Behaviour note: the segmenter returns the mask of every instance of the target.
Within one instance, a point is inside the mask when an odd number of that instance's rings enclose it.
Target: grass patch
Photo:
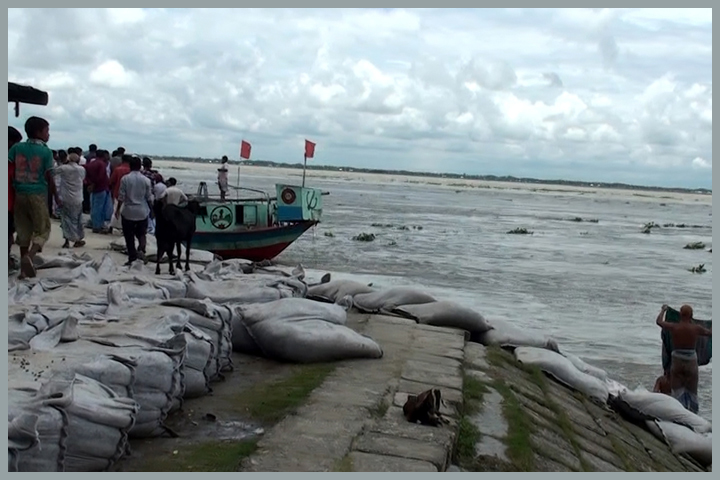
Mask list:
[[[534,460],[534,451],[530,439],[531,434],[534,432],[534,426],[530,419],[525,413],[523,405],[517,400],[513,392],[501,381],[496,381],[493,386],[503,397],[503,411],[505,418],[508,423],[508,433],[505,441],[507,448],[507,453],[517,471],[531,472],[535,469]]]
[[[462,393],[463,399],[458,426],[458,434],[454,454],[454,462],[463,468],[471,468],[476,455],[475,447],[481,436],[479,429],[472,423],[469,417],[480,411],[484,395],[488,392],[487,386],[479,380],[465,373],[463,380],[463,389]]]
[[[249,414],[251,418],[266,424],[275,424],[296,408],[302,405],[311,392],[321,385],[325,379],[336,367],[332,364],[314,364],[300,366],[285,378],[271,382],[255,385],[238,395],[235,400],[237,406]]]
[[[353,472],[354,468],[352,460],[348,454],[334,464],[332,471],[335,472]]]
[[[244,441],[213,441],[181,448],[165,455],[153,459],[144,464],[141,471],[156,472],[234,472],[238,471],[242,461],[254,453],[257,447],[257,440],[248,440]]]

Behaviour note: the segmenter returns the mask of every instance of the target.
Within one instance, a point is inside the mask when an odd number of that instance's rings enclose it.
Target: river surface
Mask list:
[[[502,319],[528,330],[552,335],[564,349],[607,371],[611,377],[629,387],[652,388],[656,377],[662,372],[660,331],[654,321],[663,302],[677,308],[684,303],[694,306],[696,318],[711,319],[712,301],[712,254],[704,250],[685,250],[685,244],[701,241],[712,247],[712,208],[711,203],[677,200],[624,191],[611,194],[552,191],[538,191],[433,185],[430,179],[411,183],[378,177],[313,178],[314,172],[308,172],[308,184],[325,190],[323,223],[300,238],[276,260],[290,266],[301,262],[313,277],[330,271],[334,278],[351,278],[377,286],[404,285],[421,287],[439,299],[454,300],[477,310],[489,319]],[[193,193],[199,180],[215,183],[214,169],[183,164],[173,168],[163,162],[162,174],[176,177],[185,191]],[[274,191],[275,182],[300,184],[298,174],[275,176],[253,174],[250,170],[242,173],[241,186]],[[700,367],[700,415],[712,419],[712,365]],[[649,222],[687,225],[691,228],[666,227],[642,234],[642,226]],[[375,233],[376,241],[362,243],[351,239],[361,233]],[[530,235],[511,235],[506,232],[519,227],[534,232]],[[692,274],[688,268],[705,263],[706,274]],[[598,222],[573,221],[577,217]]]

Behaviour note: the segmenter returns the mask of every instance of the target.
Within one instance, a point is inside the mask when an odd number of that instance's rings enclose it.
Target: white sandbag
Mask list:
[[[664,441],[670,447],[672,452],[677,455],[686,454],[697,461],[704,467],[711,466],[712,460],[712,433],[700,434],[684,426],[675,423],[655,420],[646,422],[649,430],[658,438]]]
[[[381,358],[383,354],[381,347],[372,339],[362,335],[347,327],[320,320],[283,320],[270,320],[258,323],[249,329],[251,335],[262,350],[265,357],[281,361],[304,363],[339,361],[346,359],[367,358],[372,359]]]
[[[96,381],[81,375],[69,373],[54,375],[37,390],[27,388],[20,390],[9,388],[8,396],[10,401],[9,418],[11,422],[22,414],[32,414],[37,416],[38,443],[33,447],[17,453],[17,471],[102,471],[107,469],[123,456],[127,450],[128,430],[132,427],[138,408],[136,403],[128,398],[120,397],[107,387]]]
[[[492,328],[479,336],[480,343],[487,346],[494,345],[502,347],[519,347],[524,346],[531,347],[544,348],[555,352],[559,352],[559,348],[556,341],[552,338],[544,335],[520,329],[500,320],[493,320],[487,322]]]
[[[402,287],[395,287],[379,291],[375,291],[370,293],[357,294],[352,297],[352,306],[361,311],[369,313],[387,312],[391,312],[393,309],[407,305],[416,305],[436,302],[435,298],[424,292],[412,288]]]
[[[39,253],[35,256],[34,261],[35,268],[39,270],[44,269],[59,268],[72,269],[92,261],[93,259],[88,252],[76,253],[61,252],[57,255],[47,255]]]
[[[472,309],[462,306],[454,302],[446,301],[434,302],[416,305],[404,305],[393,310],[393,312],[415,320],[419,323],[434,326],[456,328],[479,334],[486,332],[491,328],[483,316]]]
[[[265,357],[277,360],[302,363],[323,362],[354,358],[380,358],[383,350],[372,340],[344,326],[347,318],[345,310],[338,305],[318,303],[310,300],[294,298],[263,304],[240,306],[235,308],[237,316],[234,322],[234,332],[243,330],[243,337],[249,337]],[[246,348],[247,338],[243,338],[243,342],[237,345],[237,349]]]
[[[618,399],[624,403],[630,408],[638,412],[642,415],[661,421],[671,422],[688,427],[696,432],[701,434],[712,432],[712,424],[707,420],[695,414],[684,408],[682,404],[671,396],[660,393],[650,392],[644,389],[637,389],[635,390],[625,390],[619,394]]]
[[[350,280],[334,280],[329,282],[317,285],[310,286],[307,293],[307,297],[313,299],[332,303],[336,303],[348,296],[354,297],[355,295],[364,294],[375,292],[375,290],[367,285]]]
[[[217,258],[212,252],[196,249],[191,246],[190,253],[190,262],[196,264],[208,264]],[[145,259],[149,262],[155,263],[157,252],[157,245],[156,238],[149,234],[146,238],[146,252]],[[121,253],[127,253],[127,248],[124,239],[120,238],[111,241],[110,248]],[[185,260],[185,246],[181,244],[181,256],[183,267]],[[175,247],[173,250],[174,264],[177,260],[177,250]],[[167,268],[167,254],[162,258],[165,268]]]
[[[519,347],[514,350],[514,356],[520,363],[528,365],[534,365],[561,383],[571,388],[580,392],[588,397],[596,400],[603,404],[607,402],[609,394],[607,387],[604,382],[577,369],[572,362],[560,354],[543,348],[529,347]]]
[[[240,306],[236,307],[233,322],[232,339],[234,351],[250,355],[259,355],[263,354],[262,348],[255,340],[249,329],[257,323],[269,320],[277,320],[288,319],[292,321],[309,320],[321,320],[343,326],[347,320],[347,314],[344,308],[333,304],[324,304],[301,298],[287,298],[268,303]]]
[[[37,429],[39,418],[37,414],[25,413],[21,413],[15,417],[9,419],[8,426],[8,472],[18,472],[19,454],[36,446],[39,442],[39,435]]]
[[[593,366],[587,363],[578,357],[574,355],[567,353],[562,353],[563,356],[570,360],[573,365],[579,370],[587,374],[597,378],[603,381],[608,380],[608,376],[606,372],[602,369]]]
[[[294,279],[284,278],[277,279],[268,276],[254,275],[245,275],[239,278],[225,280],[205,281],[193,274],[189,274],[190,280],[187,284],[187,298],[202,299],[207,298],[216,303],[229,304],[246,304],[271,302],[282,298],[297,297],[304,297],[308,287],[303,283]]]

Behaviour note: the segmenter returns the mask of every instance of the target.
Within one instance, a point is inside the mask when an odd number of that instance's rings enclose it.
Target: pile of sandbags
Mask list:
[[[128,432],[133,425],[138,409],[137,404],[129,398],[119,396],[108,387],[97,381],[79,374],[67,373],[54,375],[38,387],[10,379],[8,392],[9,408],[9,471],[101,471],[107,469],[125,454],[128,448]]]

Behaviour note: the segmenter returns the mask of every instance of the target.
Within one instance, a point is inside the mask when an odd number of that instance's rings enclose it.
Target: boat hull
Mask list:
[[[317,221],[303,221],[287,225],[253,229],[240,232],[197,232],[193,237],[193,248],[209,251],[225,259],[243,259],[257,262],[265,260],[270,260],[276,257],[309,229],[318,223]]]

